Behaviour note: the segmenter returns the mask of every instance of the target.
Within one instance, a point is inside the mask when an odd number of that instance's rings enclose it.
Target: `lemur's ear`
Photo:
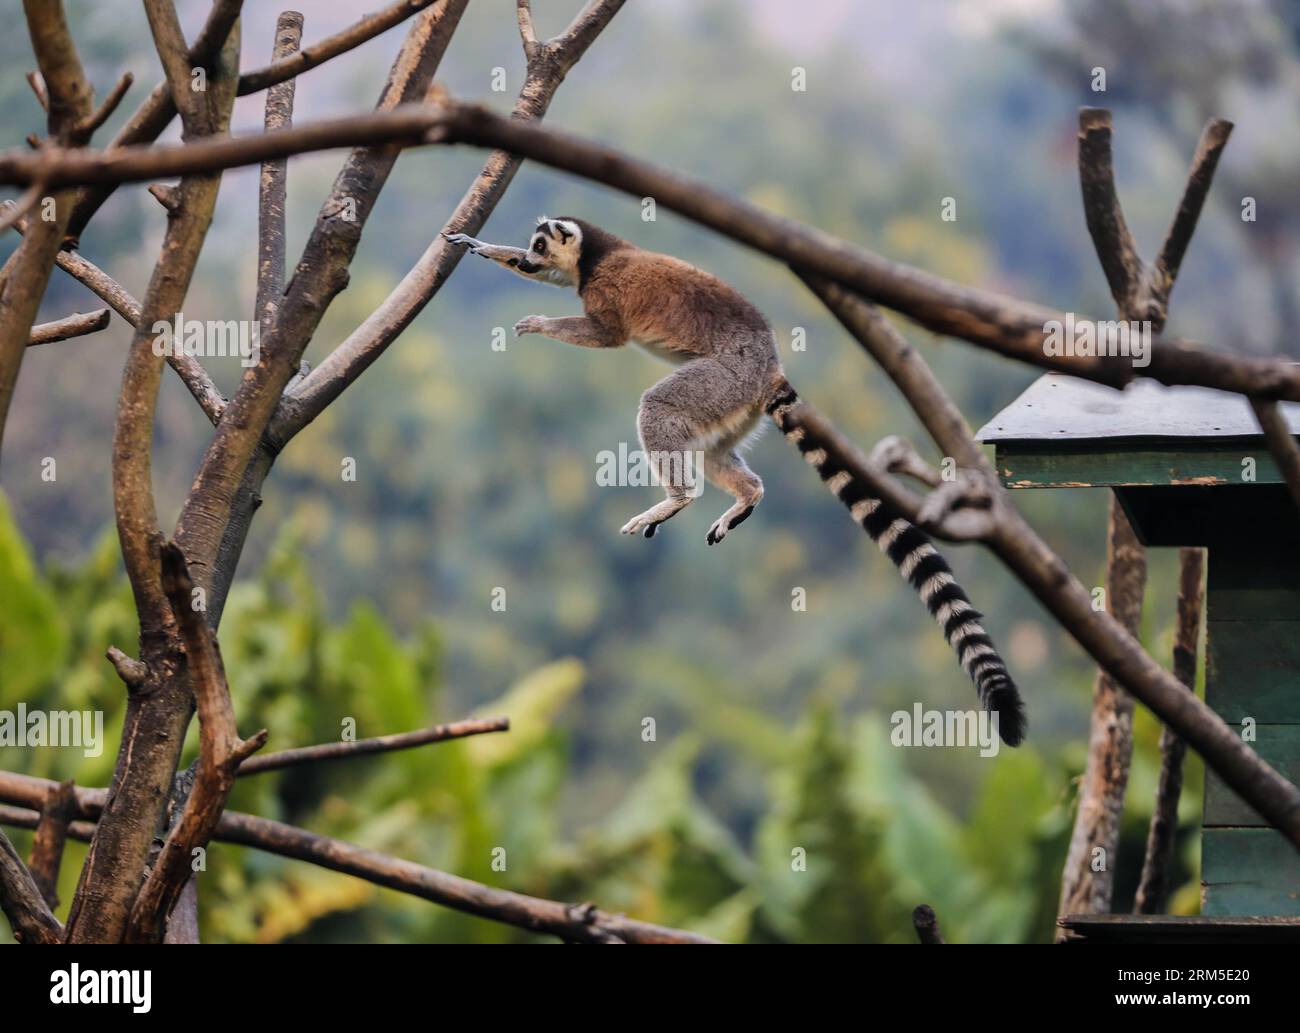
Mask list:
[[[568,239],[572,238],[575,235],[570,231],[566,230],[562,222],[556,222],[555,227],[560,235],[561,243],[566,243]]]

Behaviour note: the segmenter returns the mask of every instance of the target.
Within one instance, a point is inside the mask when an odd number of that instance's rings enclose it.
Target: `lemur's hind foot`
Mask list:
[[[739,526],[750,516],[761,497],[761,491],[757,496],[750,499],[738,501],[713,523],[706,537],[707,544],[711,546],[721,542],[728,532]]]
[[[658,526],[669,519],[694,500],[688,496],[677,498],[668,498],[628,521],[621,529],[619,533],[632,535],[640,533],[649,538],[654,536]]]

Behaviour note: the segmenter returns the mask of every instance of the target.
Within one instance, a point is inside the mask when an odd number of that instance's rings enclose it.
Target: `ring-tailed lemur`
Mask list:
[[[625,523],[621,533],[654,536],[656,529],[693,500],[683,456],[703,451],[705,477],[736,501],[711,527],[706,540],[714,546],[748,517],[763,495],[762,482],[739,453],[766,411],[921,596],[977,688],[983,707],[997,714],[1000,737],[1013,746],[1024,736],[1025,716],[1019,693],[972,604],[926,535],[869,494],[866,486],[786,418],[799,399],[783,372],[769,322],[745,297],[719,279],[674,257],[648,252],[579,218],[541,218],[526,249],[485,243],[463,234],[447,234],[447,239],[531,279],[578,289],[585,315],[558,318],[530,315],[515,324],[515,334],[536,333],[586,348],[616,348],[631,341],[679,367],[642,396],[638,417],[639,441],[665,488],[666,499]]]

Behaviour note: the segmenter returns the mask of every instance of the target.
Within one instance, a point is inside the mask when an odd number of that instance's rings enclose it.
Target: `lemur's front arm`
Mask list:
[[[526,276],[530,276],[528,265],[529,252],[521,248],[493,244],[481,241],[462,233],[445,234],[447,240],[454,245],[468,246],[470,254],[483,256],[503,266],[514,270]]]

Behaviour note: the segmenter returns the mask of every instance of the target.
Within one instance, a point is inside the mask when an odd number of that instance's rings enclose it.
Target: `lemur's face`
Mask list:
[[[518,270],[526,275],[562,286],[576,285],[579,280],[578,266],[582,247],[582,232],[578,225],[572,221],[542,217],[530,239],[527,256],[519,261]]]

